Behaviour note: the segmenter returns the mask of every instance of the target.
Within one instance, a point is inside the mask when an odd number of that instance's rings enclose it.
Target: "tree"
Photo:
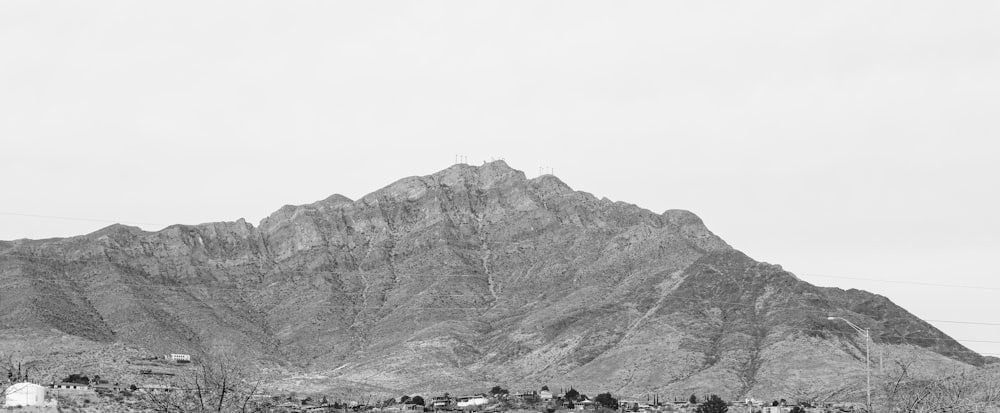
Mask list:
[[[23,357],[19,356],[16,360],[13,354],[6,354],[0,353],[0,371],[7,380],[12,383],[14,382],[27,381],[28,379],[29,368],[25,365]]]
[[[425,406],[425,402],[423,398],[421,396],[417,395],[410,399],[409,404],[419,405],[421,406]]]
[[[594,402],[604,407],[612,409],[616,409],[619,407],[617,399],[613,398],[610,393],[602,393],[595,396]]]
[[[728,409],[727,403],[721,399],[718,395],[713,394],[708,397],[708,400],[698,406],[695,413],[726,413]]]
[[[804,409],[802,407],[798,406],[793,406],[790,412],[791,413],[806,413]]]
[[[406,395],[404,395],[400,397],[399,402],[401,404],[412,404],[408,402],[411,400],[410,396]]]
[[[574,401],[578,400],[579,394],[580,393],[571,387],[565,394],[564,396],[566,400]]]
[[[72,374],[61,380],[64,382],[69,383],[74,383],[88,385],[91,383],[91,379],[88,376],[80,374],[74,374],[76,373]],[[96,380],[99,376],[95,376]]]
[[[146,408],[156,413],[203,413],[210,412],[241,413],[256,412],[261,409],[252,402],[259,389],[262,379],[253,377],[236,356],[231,353],[224,353],[205,357],[197,368],[177,378],[171,385],[180,391],[158,392],[145,393],[143,401]]]
[[[698,404],[698,399],[696,395],[695,394],[691,394],[688,400],[689,403],[692,404]]]
[[[835,385],[816,383],[804,383],[796,385],[788,390],[790,398],[797,401],[803,407],[807,408],[812,407],[837,400],[845,400],[855,393],[856,389],[856,384],[848,382]]]
[[[501,387],[501,386],[498,385],[491,388],[490,393],[492,395],[497,396],[509,394],[508,390]]]
[[[542,391],[548,391],[549,389],[547,385],[543,385],[541,388]]]
[[[948,410],[980,412],[1000,408],[1000,371],[992,369],[960,370],[950,374],[918,372],[912,370],[912,362],[906,363],[897,361],[879,381],[881,382],[874,390],[880,393],[879,397],[873,397],[872,411],[903,411],[916,413],[937,412]]]

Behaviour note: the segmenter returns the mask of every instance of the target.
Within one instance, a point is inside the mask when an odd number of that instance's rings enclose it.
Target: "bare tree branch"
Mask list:
[[[178,377],[169,390],[146,392],[144,396],[147,408],[154,412],[165,413],[194,412],[198,413],[217,412],[221,413],[248,412],[260,412],[265,410],[254,402],[254,397],[258,395],[262,379],[251,374],[249,369],[245,369],[241,361],[230,353],[223,353],[210,356],[201,361],[194,371]]]

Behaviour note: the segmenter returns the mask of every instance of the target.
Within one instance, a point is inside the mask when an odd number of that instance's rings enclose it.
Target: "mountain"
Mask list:
[[[775,397],[791,392],[826,391],[864,375],[864,342],[850,326],[827,316],[844,317],[869,330],[877,351],[888,364],[901,359],[940,369],[983,364],[987,360],[883,297],[862,291],[815,287],[778,266],[752,260],[712,233],[694,213],[671,209],[660,214],[574,190],[551,174],[531,179],[499,160],[482,166],[456,165],[429,176],[405,178],[354,201],[338,194],[308,205],[282,207],[255,226],[243,221],[171,226],[154,233],[119,224],[73,238],[0,242],[0,338],[15,342],[19,334],[68,337],[97,346],[126,346],[153,354],[184,353],[202,355],[224,348],[235,349],[246,361],[270,369],[302,373],[284,382],[287,387],[317,390],[332,386],[362,385],[391,392],[482,390],[495,384],[526,390],[546,384],[621,395],[715,393],[731,397]]]

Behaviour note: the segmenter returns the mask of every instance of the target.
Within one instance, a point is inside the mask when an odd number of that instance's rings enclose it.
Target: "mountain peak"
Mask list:
[[[320,201],[321,203],[330,204],[349,203],[354,201],[345,196],[338,193],[336,193]]]
[[[383,188],[364,196],[361,201],[368,203],[377,203],[380,198],[387,196],[400,199],[415,200],[424,196],[429,188],[436,186],[477,188],[483,190],[487,190],[505,183],[527,181],[523,172],[512,168],[501,160],[488,162],[484,162],[481,166],[462,164],[456,164],[428,176],[412,176],[401,179]]]
[[[466,183],[477,183],[485,189],[491,187],[499,182],[511,179],[520,180],[526,180],[525,174],[521,171],[511,168],[504,160],[497,160],[489,162],[484,162],[481,166],[477,166],[465,164],[457,164],[431,175],[431,177],[442,184],[450,186]]]
[[[570,186],[554,175],[549,174],[545,174],[532,179],[531,182],[538,187],[548,192],[555,193],[561,193],[572,192],[573,190]]]
[[[124,226],[110,226],[89,237],[25,243],[22,249],[0,249],[0,306],[0,327],[29,325],[103,342],[116,341],[157,353],[204,353],[221,344],[239,343],[248,361],[298,366],[331,382],[359,382],[376,375],[398,395],[415,389],[461,391],[502,383],[523,388],[539,383],[571,383],[587,393],[616,389],[621,394],[719,392],[768,398],[788,393],[790,375],[839,386],[857,358],[854,333],[826,321],[826,314],[841,314],[870,328],[880,345],[944,367],[982,363],[982,358],[887,300],[856,292],[818,288],[795,278],[778,266],[759,263],[727,245],[692,212],[672,209],[658,214],[624,202],[610,202],[573,189],[551,174],[530,179],[501,160],[477,165],[457,164],[429,175],[403,178],[354,202],[338,194],[308,205],[281,207],[256,228],[242,221],[172,226],[154,233]]]

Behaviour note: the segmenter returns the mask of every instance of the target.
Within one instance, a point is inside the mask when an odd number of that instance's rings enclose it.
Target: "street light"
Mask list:
[[[827,320],[841,320],[845,322],[859,333],[865,337],[866,341],[866,356],[867,392],[867,406],[870,411],[871,408],[871,391],[870,368],[870,357],[869,350],[870,334],[868,329],[863,329],[844,318],[829,316]]]

